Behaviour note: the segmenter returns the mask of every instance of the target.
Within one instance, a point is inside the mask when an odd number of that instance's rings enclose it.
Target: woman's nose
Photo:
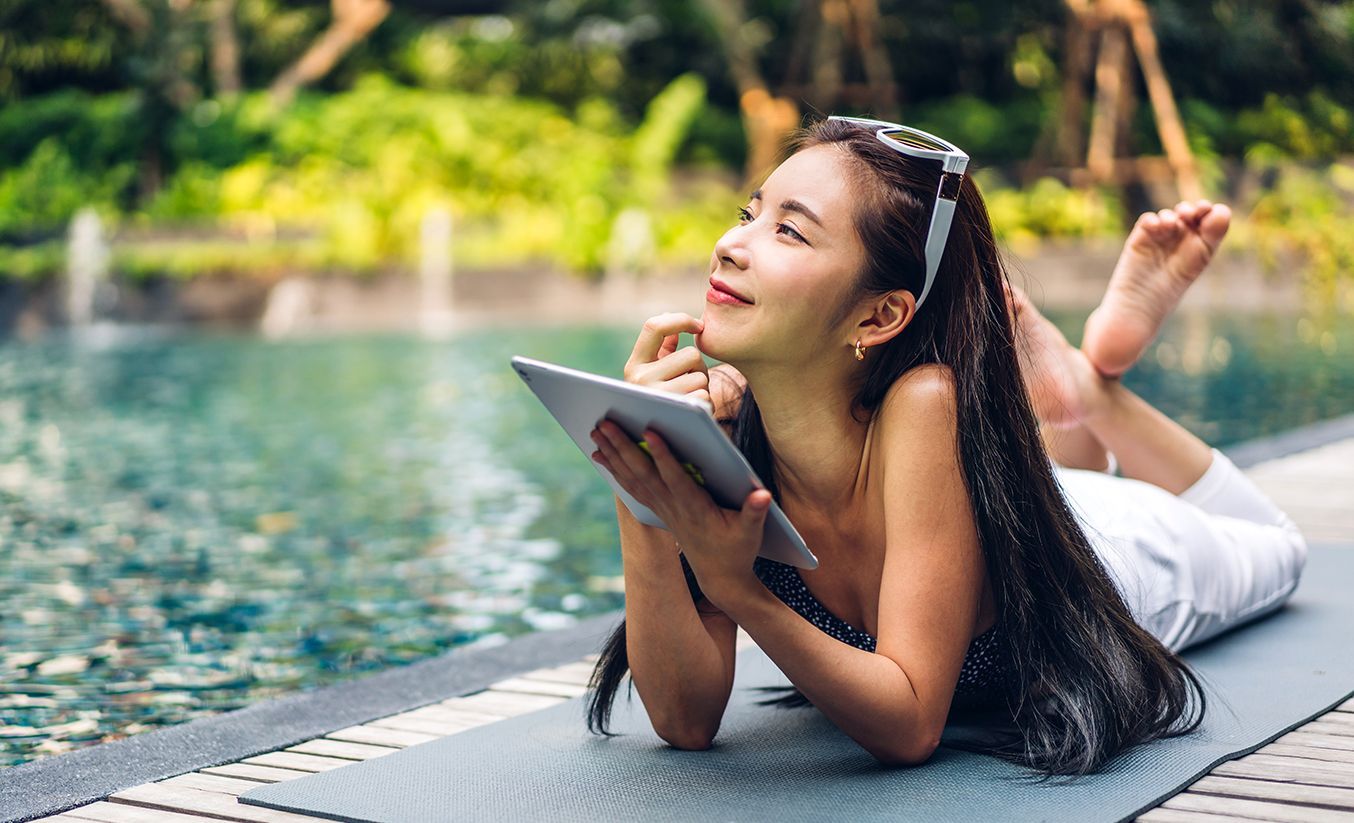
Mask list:
[[[740,269],[746,269],[748,265],[748,253],[742,237],[744,226],[735,226],[728,231],[717,241],[714,251],[721,266],[730,266]]]

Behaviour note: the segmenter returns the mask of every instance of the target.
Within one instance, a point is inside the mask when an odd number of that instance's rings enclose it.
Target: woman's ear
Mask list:
[[[873,312],[858,326],[858,335],[866,347],[882,345],[904,330],[910,323],[915,314],[916,308],[915,296],[909,291],[900,289],[891,292],[873,303]]]

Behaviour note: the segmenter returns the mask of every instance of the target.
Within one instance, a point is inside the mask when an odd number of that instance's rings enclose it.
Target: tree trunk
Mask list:
[[[841,68],[843,32],[847,23],[847,10],[844,0],[823,0],[821,7],[822,20],[814,50],[814,65],[811,78],[813,104],[821,109],[832,109],[840,96],[843,79]]]
[[[211,67],[215,94],[219,97],[235,97],[242,89],[240,69],[240,52],[235,20],[237,0],[214,0],[211,10],[210,41],[211,47]]]
[[[1121,109],[1120,99],[1128,82],[1126,67],[1129,56],[1127,37],[1121,26],[1110,25],[1102,31],[1096,69],[1096,93],[1086,165],[1094,180],[1108,182],[1114,177],[1115,141],[1119,130],[1118,119]]]
[[[798,125],[799,113],[797,105],[790,99],[776,97],[771,94],[757,66],[757,55],[740,34],[746,19],[741,0],[699,0],[716,27],[722,48],[739,91],[740,111],[748,141],[748,155],[745,170],[745,183],[752,184],[768,172],[780,154],[782,140]]]
[[[325,76],[354,45],[362,40],[388,16],[391,8],[388,0],[332,0],[333,19],[330,25],[299,59],[278,76],[270,88],[270,93],[275,104],[280,107],[289,104],[299,89]]]
[[[877,0],[850,0],[856,46],[861,55],[866,77],[871,91],[876,117],[895,121],[898,117],[898,91],[888,53],[879,37],[881,18]]]
[[[1153,107],[1160,139],[1176,178],[1180,196],[1188,200],[1200,199],[1203,195],[1198,173],[1182,122],[1177,111],[1167,76],[1160,60],[1155,36],[1151,26],[1149,12],[1140,0],[1133,0],[1134,12],[1130,23],[1134,47],[1143,72],[1150,100]]]
[[[1091,68],[1092,36],[1086,14],[1069,7],[1064,32],[1064,62],[1054,154],[1054,162],[1061,166],[1072,167],[1079,164],[1086,151],[1084,138],[1088,80]]]

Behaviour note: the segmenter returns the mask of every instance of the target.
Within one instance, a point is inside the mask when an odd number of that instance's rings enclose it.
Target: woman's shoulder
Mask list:
[[[928,363],[910,368],[890,386],[884,398],[874,412],[871,424],[875,430],[873,449],[880,453],[882,467],[895,458],[910,464],[927,453],[942,454],[934,449],[950,443],[946,451],[952,451],[958,437],[957,404],[957,385],[952,370],[944,364]]]
[[[954,409],[957,397],[957,383],[953,370],[946,364],[933,362],[914,366],[897,378],[889,388],[879,408],[880,413],[902,413],[910,416],[920,410],[937,411],[945,408]]]

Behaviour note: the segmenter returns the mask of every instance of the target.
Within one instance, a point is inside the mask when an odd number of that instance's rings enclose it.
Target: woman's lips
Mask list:
[[[750,306],[752,304],[737,297],[729,293],[710,287],[707,292],[706,297],[707,302],[736,306]]]
[[[718,277],[710,277],[709,282],[709,291],[705,292],[705,302],[714,303],[721,303],[725,306],[752,306],[751,301],[747,301],[739,296]]]

